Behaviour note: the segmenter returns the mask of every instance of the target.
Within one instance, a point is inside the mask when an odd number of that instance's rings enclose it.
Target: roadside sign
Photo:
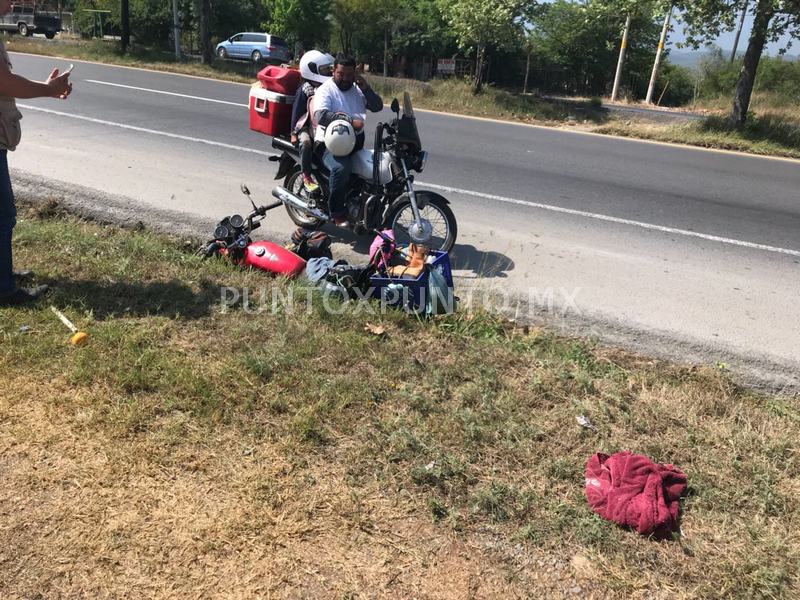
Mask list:
[[[455,74],[456,64],[455,59],[438,59],[437,64],[437,74]]]

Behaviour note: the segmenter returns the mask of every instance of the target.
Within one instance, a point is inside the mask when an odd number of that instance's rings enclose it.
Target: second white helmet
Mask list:
[[[326,127],[324,137],[325,145],[330,153],[335,156],[340,157],[349,155],[354,149],[356,142],[356,135],[352,124],[343,119],[338,119],[333,121]]]
[[[329,79],[332,75],[335,58],[329,54],[323,53],[317,50],[311,50],[303,54],[300,61],[300,69],[301,75],[304,79],[318,83],[323,83]]]

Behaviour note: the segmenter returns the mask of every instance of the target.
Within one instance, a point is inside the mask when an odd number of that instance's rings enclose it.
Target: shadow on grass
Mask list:
[[[762,142],[768,142],[777,144],[800,151],[800,123],[792,121],[771,113],[767,113],[758,117],[750,116],[745,125],[741,127],[732,126],[726,117],[718,116],[710,116],[698,125],[698,131],[705,133],[719,133],[733,135],[742,139],[757,143]]]
[[[117,316],[163,316],[182,319],[198,319],[209,315],[213,307],[220,302],[220,285],[207,280],[200,280],[198,292],[177,280],[142,283],[124,282],[109,282],[94,280],[76,280],[55,279],[43,281],[53,288],[47,301],[57,306],[67,306],[78,307],[92,314],[95,320],[103,320]]]

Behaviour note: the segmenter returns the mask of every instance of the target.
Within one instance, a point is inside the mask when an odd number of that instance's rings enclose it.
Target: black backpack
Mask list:
[[[305,260],[313,258],[327,258],[332,259],[332,254],[330,249],[331,241],[328,235],[321,231],[314,230],[298,227],[292,234],[291,239],[291,243],[288,247],[291,251],[298,255]]]

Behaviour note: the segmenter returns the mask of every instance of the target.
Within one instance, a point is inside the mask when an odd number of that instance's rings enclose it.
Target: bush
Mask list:
[[[763,57],[760,62],[753,92],[768,92],[773,93],[791,102],[795,102],[800,95],[800,61],[792,61],[781,58]],[[717,49],[702,60],[698,67],[699,96],[703,98],[715,98],[719,96],[730,96],[734,91],[738,80],[741,64],[738,60],[731,64],[723,55],[721,50]]]
[[[669,106],[681,106],[689,103],[694,99],[696,75],[690,68],[672,64],[666,60],[661,69],[657,83],[654,100],[657,101],[661,98],[660,105]],[[663,91],[663,99],[661,96]]]

